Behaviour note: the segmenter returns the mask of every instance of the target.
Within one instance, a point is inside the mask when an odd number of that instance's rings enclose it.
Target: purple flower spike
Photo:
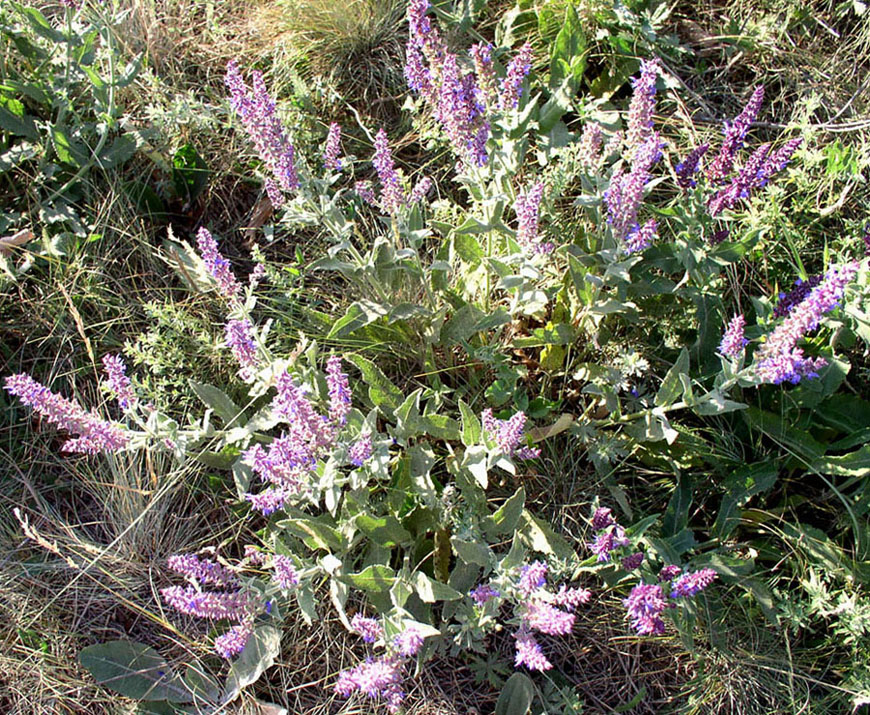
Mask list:
[[[624,240],[624,252],[629,255],[646,249],[652,244],[657,234],[657,223],[654,219],[650,219],[642,226],[637,226],[630,231]]]
[[[355,466],[360,467],[371,457],[373,448],[371,433],[368,432],[361,435],[359,439],[348,449],[348,460]]]
[[[382,127],[376,135],[375,144],[375,153],[373,162],[381,184],[381,208],[392,216],[396,216],[401,208],[407,204],[407,198],[401,184],[394,165],[387,135]]]
[[[824,314],[828,313],[840,304],[847,286],[854,278],[859,267],[856,260],[841,266],[831,268],[825,275],[824,280],[811,291],[807,297],[792,309],[788,315],[767,337],[755,354],[755,373],[762,381],[777,384],[787,381],[798,383],[802,377],[816,377],[817,371],[827,363],[822,359],[805,358],[801,349],[796,347],[798,341],[809,332],[817,328]]]
[[[499,597],[500,593],[488,584],[481,584],[471,591],[470,591],[469,595],[477,606],[482,606],[493,598]]]
[[[627,598],[623,601],[632,625],[640,635],[664,634],[665,625],[660,616],[668,605],[664,598],[661,586],[657,584],[645,584],[641,583],[634,587]]]
[[[568,588],[562,583],[558,592],[554,593],[553,603],[564,608],[569,611],[574,611],[580,605],[587,604],[591,597],[591,593],[589,590],[580,588]]]
[[[346,422],[347,415],[351,408],[351,394],[347,375],[341,371],[341,357],[333,355],[327,360],[326,375],[330,404],[329,413],[330,419],[335,425],[343,426]]]
[[[279,206],[283,203],[282,191],[291,192],[298,188],[299,184],[294,161],[294,148],[287,138],[276,112],[276,105],[266,89],[262,74],[258,71],[252,72],[252,88],[250,92],[235,61],[228,62],[225,82],[230,92],[230,104],[241,120],[261,159],[272,174],[272,184],[267,183],[267,190],[274,205]]]
[[[136,405],[137,399],[131,387],[131,381],[126,375],[126,367],[119,355],[107,354],[103,356],[102,361],[106,378],[106,385],[110,391],[114,394],[121,409],[125,410]]]
[[[253,325],[249,319],[238,320],[233,319],[228,321],[225,327],[226,343],[241,367],[239,373],[242,378],[247,380],[253,378],[253,371],[259,364],[257,349],[252,336]]]
[[[602,154],[602,133],[600,125],[594,122],[586,125],[581,136],[577,153],[578,161],[581,167],[587,170],[594,170],[598,168],[605,157]]]
[[[642,563],[644,559],[644,554],[641,552],[637,552],[627,556],[622,559],[622,566],[627,571],[632,571],[638,568]]]
[[[500,107],[504,110],[517,108],[522,92],[522,85],[531,68],[532,60],[532,47],[527,41],[508,65],[505,77],[502,82],[499,100]]]
[[[536,561],[522,567],[519,581],[517,587],[522,594],[526,596],[543,587],[546,583],[546,578],[548,571],[548,567],[546,563],[540,561]]]
[[[755,121],[761,106],[764,95],[764,89],[762,85],[755,89],[751,98],[742,112],[730,123],[726,122],[724,130],[724,139],[719,153],[708,170],[708,178],[715,183],[723,183],[731,172],[736,155],[741,147],[751,124]]]
[[[782,318],[789,314],[791,310],[808,296],[812,289],[819,285],[822,279],[821,275],[811,276],[805,281],[798,279],[794,282],[794,287],[789,293],[780,293],[778,302],[774,309],[773,315],[777,318]]]
[[[713,582],[717,576],[716,572],[708,567],[695,572],[688,572],[681,575],[673,582],[670,598],[691,597],[703,590]]]
[[[533,600],[527,607],[523,619],[523,623],[530,628],[549,635],[566,635],[572,632],[576,618],[574,614],[563,611],[541,600]]]
[[[377,200],[371,185],[370,182],[364,181],[357,181],[354,186],[354,190],[357,195],[370,205],[375,206],[377,205]]]
[[[394,650],[400,655],[404,657],[415,657],[424,643],[424,636],[413,626],[408,628],[394,638],[393,643]]]
[[[5,377],[5,389],[39,414],[49,422],[77,436],[76,438],[66,441],[61,448],[64,452],[94,454],[105,451],[116,451],[124,448],[129,440],[127,432],[119,426],[101,419],[93,412],[87,412],[75,402],[59,396],[24,373]]]
[[[296,569],[292,558],[285,555],[276,554],[272,559],[273,569],[273,580],[278,586],[284,590],[290,590],[299,584],[299,575]]]
[[[177,554],[168,557],[167,562],[168,567],[178,574],[192,578],[203,584],[208,583],[224,587],[235,586],[239,583],[236,575],[228,569],[215,561],[198,557],[193,554]]]
[[[226,620],[244,621],[256,608],[256,602],[244,591],[230,592],[218,592],[200,591],[191,586],[171,586],[160,591],[165,602],[183,614],[214,620]]]
[[[491,56],[492,47],[491,43],[477,43],[468,50],[473,60],[481,102],[486,109],[491,109],[497,100],[497,84]]]
[[[526,191],[519,193],[514,207],[518,219],[517,241],[525,248],[532,248],[538,241],[538,232],[539,210],[544,188],[543,183],[539,181]]]
[[[626,141],[629,157],[633,155],[649,138],[652,132],[653,120],[653,115],[655,107],[656,81],[659,70],[659,62],[657,58],[641,62],[639,79],[632,78],[633,94],[629,109],[627,121]]]
[[[675,565],[665,565],[660,571],[658,578],[659,582],[670,581],[680,575],[681,571],[680,567]]]
[[[721,354],[730,358],[735,358],[739,356],[749,341],[744,337],[745,319],[741,313],[733,317],[728,326],[724,334],[718,349]]]
[[[487,408],[481,414],[481,422],[486,435],[495,442],[500,451],[520,459],[529,459],[539,456],[540,450],[520,446],[526,421],[526,415],[521,411],[516,413],[508,420],[500,420],[495,418],[491,409]]]
[[[341,153],[341,126],[334,122],[330,124],[323,154],[324,165],[326,169],[337,172],[341,171],[342,165],[340,157]]]
[[[415,185],[412,191],[409,199],[409,203],[414,204],[419,203],[425,200],[433,185],[431,178],[427,177],[422,177]]]
[[[516,647],[515,666],[519,667],[522,665],[533,671],[545,671],[552,668],[552,664],[544,655],[541,647],[533,635],[531,630],[526,627],[521,626],[514,635],[516,642]]]
[[[250,620],[233,627],[224,634],[215,639],[214,644],[214,648],[216,653],[223,658],[229,660],[242,652],[253,631],[253,624]]]
[[[242,289],[241,285],[237,280],[234,275],[229,261],[219,252],[216,241],[207,229],[201,227],[197,234],[197,244],[203,260],[209,272],[217,283],[218,291],[233,304],[239,302]]]
[[[677,176],[677,182],[680,187],[685,190],[695,187],[697,183],[694,177],[699,168],[700,160],[710,146],[706,143],[697,147],[690,152],[683,161],[677,164],[675,168],[675,172]]]
[[[383,628],[377,619],[364,617],[358,613],[354,615],[351,623],[351,627],[357,634],[361,636],[364,642],[369,643],[373,643],[384,635]]]
[[[617,523],[612,516],[612,511],[610,508],[598,507],[594,513],[591,522],[591,526],[594,531],[599,531]]]

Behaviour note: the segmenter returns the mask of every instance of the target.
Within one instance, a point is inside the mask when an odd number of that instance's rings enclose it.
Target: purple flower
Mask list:
[[[769,177],[785,168],[794,153],[802,143],[802,138],[795,138],[788,141],[781,147],[770,154],[763,168],[764,177]]]
[[[627,610],[632,625],[639,634],[643,635],[662,634],[664,630],[664,623],[660,616],[668,605],[664,598],[661,586],[657,584],[647,584],[641,583],[634,587],[623,603]]]
[[[726,228],[714,232],[710,238],[710,244],[715,246],[725,241],[729,236],[730,230]]]
[[[730,358],[735,358],[739,356],[749,341],[744,337],[745,319],[741,313],[733,317],[728,326],[724,334],[718,349],[721,354]]]
[[[804,357],[802,350],[796,347],[797,342],[809,332],[818,327],[821,318],[840,304],[847,286],[857,273],[858,265],[856,260],[841,266],[829,269],[821,283],[811,290],[808,296],[791,310],[782,322],[767,336],[765,341],[755,353],[755,373],[762,381],[777,384],[787,380],[795,384],[803,377],[815,377],[818,369],[826,364],[823,359],[809,359]]]
[[[265,554],[257,547],[253,545],[245,545],[244,550],[244,557],[251,565],[263,565],[265,558]]]
[[[587,170],[593,170],[598,168],[605,157],[601,155],[602,145],[602,134],[600,125],[593,122],[585,125],[579,143],[577,154],[577,159],[580,166]]]
[[[505,77],[502,81],[499,102],[501,109],[512,109],[517,107],[522,93],[522,85],[531,68],[532,58],[532,47],[527,41],[508,65]]]
[[[265,516],[269,515],[280,509],[282,509],[287,501],[295,492],[279,488],[270,488],[256,494],[250,493],[245,494],[245,499],[250,502],[253,508],[259,511]]]
[[[680,187],[685,190],[695,187],[697,183],[694,176],[698,170],[701,157],[705,154],[710,144],[704,143],[689,152],[685,159],[675,166],[675,172],[677,176],[677,182]]]
[[[492,599],[500,596],[500,592],[496,590],[489,584],[481,584],[468,593],[477,606],[482,606]]]
[[[468,50],[472,58],[480,97],[480,103],[486,108],[491,108],[497,101],[497,91],[496,78],[491,57],[492,43],[476,43]]]
[[[377,205],[377,200],[371,185],[369,181],[357,181],[354,186],[354,191],[367,203],[373,206]]]
[[[355,466],[360,467],[371,457],[373,447],[371,433],[367,432],[360,435],[359,439],[349,448],[347,453],[349,461]]]
[[[338,123],[334,122],[330,124],[323,154],[324,165],[327,170],[331,170],[337,172],[341,171],[342,166],[340,157],[341,151],[341,128]]]
[[[806,281],[799,279],[795,280],[793,289],[787,293],[780,293],[778,302],[774,309],[773,313],[774,317],[779,318],[785,317],[791,310],[808,296],[812,289],[819,285],[822,279],[822,275],[810,276]]]
[[[87,412],[77,403],[55,394],[25,373],[5,377],[5,389],[39,414],[49,422],[77,436],[77,438],[66,441],[61,448],[65,452],[94,454],[104,451],[115,451],[125,447],[129,439],[127,432],[119,426],[101,419],[93,412]]]
[[[235,586],[238,582],[236,575],[230,570],[213,560],[201,558],[193,554],[176,554],[167,558],[167,566],[178,574],[192,578],[203,584],[208,583],[219,586]]]
[[[229,592],[222,592],[200,591],[192,586],[171,586],[160,590],[162,597],[167,604],[183,614],[215,620],[226,620],[242,621],[256,611],[257,603],[248,593],[243,591]]]
[[[215,652],[223,658],[228,660],[242,652],[253,631],[253,622],[249,620],[233,627],[227,632],[215,639],[214,644]]]
[[[339,356],[333,355],[327,360],[326,375],[330,403],[329,416],[334,424],[342,426],[346,423],[346,417],[351,408],[351,394],[347,375],[341,371],[341,360]]]
[[[242,378],[246,380],[253,378],[253,369],[259,365],[259,360],[257,354],[257,349],[252,336],[253,325],[249,319],[232,319],[227,322],[225,327],[226,343],[241,367],[239,373]]]
[[[546,563],[540,561],[536,561],[530,564],[524,565],[521,569],[520,576],[517,587],[521,593],[525,596],[529,595],[546,584],[546,579],[548,568]]]
[[[411,626],[406,629],[395,637],[393,641],[393,649],[400,655],[404,657],[414,657],[418,653],[424,642],[424,638],[417,628]]]
[[[409,42],[406,49],[406,63],[404,69],[404,75],[410,89],[421,93],[425,96],[430,97],[433,90],[431,73],[426,67],[423,53],[422,46],[416,43]]]
[[[641,62],[639,78],[632,78],[633,93],[627,119],[626,144],[630,158],[642,146],[646,143],[652,133],[653,119],[653,114],[655,107],[656,81],[659,70],[659,62],[657,58]]]
[[[135,405],[137,401],[137,399],[131,387],[131,381],[126,375],[126,367],[119,355],[107,354],[102,357],[102,362],[106,376],[106,385],[110,391],[114,394],[118,402],[120,408],[125,410]]]
[[[296,443],[293,449],[300,450],[307,450],[310,459],[314,460],[314,453],[333,443],[334,437],[330,422],[318,415],[306,397],[302,388],[296,384],[293,377],[285,370],[278,378],[276,386],[277,394],[271,403],[272,411],[289,423],[289,433]]]
[[[484,117],[485,108],[479,100],[480,93],[473,75],[461,73],[456,55],[449,53],[445,56],[441,69],[435,114],[436,118],[442,126],[455,152],[460,158],[460,165],[484,166],[487,160],[485,145],[489,135],[489,126]]]
[[[287,138],[276,112],[276,106],[265,86],[261,72],[256,71],[252,73],[252,89],[249,93],[236,61],[232,60],[228,63],[225,81],[230,93],[231,105],[241,120],[260,157],[273,176],[273,183],[266,186],[273,204],[277,207],[283,203],[282,191],[291,192],[298,188],[299,182],[294,163],[294,148]]]
[[[299,576],[292,558],[285,555],[277,554],[272,557],[273,573],[272,579],[282,590],[289,590],[299,584]]]
[[[500,420],[495,418],[491,409],[487,408],[481,414],[482,425],[488,437],[494,441],[501,452],[508,454],[517,454],[523,435],[526,419],[525,414],[521,411],[516,413],[508,420]],[[537,454],[531,454],[524,457],[537,456]]]
[[[591,597],[591,591],[581,588],[567,588],[565,584],[562,584],[558,592],[553,595],[553,603],[564,608],[569,611],[573,611],[580,605],[587,604]]]
[[[385,704],[390,712],[397,712],[405,696],[401,689],[401,685],[404,677],[404,661],[396,656],[383,655],[377,658],[369,658],[352,668],[340,672],[334,689],[337,694],[343,697],[349,697],[352,693],[359,691],[370,698],[374,699],[381,698],[385,700]]]
[[[529,603],[523,616],[523,624],[532,629],[551,635],[567,635],[572,631],[576,618],[573,613],[568,613],[541,600],[534,599]]]
[[[249,285],[254,289],[266,276],[266,269],[265,265],[261,263],[257,263],[252,271],[249,275]]]
[[[863,236],[863,241],[865,249],[865,254],[870,254],[870,223],[865,228],[865,232]]]
[[[215,240],[207,229],[201,227],[197,234],[197,243],[199,250],[209,272],[217,283],[218,291],[228,300],[232,303],[237,303],[240,299],[242,288],[240,283],[236,280],[229,262],[219,251]]]
[[[612,516],[612,511],[610,508],[598,507],[594,513],[591,522],[592,530],[599,531],[617,523]]]
[[[681,571],[680,567],[675,565],[665,565],[660,571],[658,578],[658,580],[662,582],[666,581],[670,581],[680,575]]]
[[[715,183],[723,183],[731,172],[736,155],[741,147],[750,126],[757,116],[763,100],[764,94],[764,86],[759,86],[754,91],[751,98],[742,112],[731,123],[725,122],[723,143],[717,156],[708,169],[708,178]]]
[[[351,622],[351,626],[354,631],[361,636],[364,642],[369,643],[373,643],[384,635],[383,629],[378,620],[374,618],[368,618],[356,613]]]
[[[424,201],[432,187],[433,183],[431,178],[423,176],[416,184],[412,190],[409,200],[409,204],[415,204]]]
[[[641,552],[637,552],[624,557],[621,562],[623,567],[626,571],[632,571],[638,568],[644,560],[644,554]]]
[[[618,240],[625,241],[629,234],[639,231],[637,215],[642,198],[644,188],[650,177],[650,168],[661,154],[661,142],[657,133],[653,133],[648,140],[636,150],[630,171],[627,175],[621,168],[617,169],[611,177],[609,186],[604,195],[607,211],[607,222],[611,227],[614,235]],[[633,237],[633,245],[637,244],[637,237]],[[649,228],[644,236],[648,234]]]
[[[386,132],[382,127],[376,135],[375,144],[375,152],[373,163],[381,185],[381,208],[392,216],[396,216],[401,208],[405,206],[408,201],[396,171],[392,157]]]
[[[552,665],[548,659],[544,656],[540,645],[535,638],[531,630],[526,627],[521,626],[515,633],[516,645],[515,666],[525,665],[529,670],[536,671],[545,671],[551,669]]]
[[[527,190],[519,193],[514,206],[518,221],[517,240],[520,245],[527,249],[534,247],[539,242],[538,233],[539,210],[544,187],[542,182],[538,181]]]
[[[599,562],[605,562],[610,560],[610,552],[618,548],[630,545],[630,541],[626,538],[624,529],[619,524],[615,524],[610,528],[598,532],[592,542],[588,544],[588,548],[596,555]]]
[[[672,587],[671,598],[690,597],[695,595],[710,585],[717,576],[716,572],[709,568],[705,568],[698,571],[683,573],[673,582]]]
[[[744,166],[728,186],[721,189],[708,200],[707,207],[711,216],[715,217],[724,209],[733,208],[739,200],[749,197],[753,189],[763,185],[768,180],[765,172],[770,150],[770,144],[764,144],[756,149]]]
[[[635,225],[624,238],[624,245],[623,249],[626,254],[630,254],[644,250],[650,246],[654,240],[657,234],[657,223],[654,219],[650,219],[642,226]]]

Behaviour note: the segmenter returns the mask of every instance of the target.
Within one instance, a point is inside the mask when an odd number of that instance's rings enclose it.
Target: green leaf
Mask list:
[[[688,350],[683,348],[676,362],[668,372],[663,381],[661,386],[656,395],[655,400],[656,406],[663,407],[671,405],[677,401],[683,393],[684,389],[681,376],[688,374],[690,363]]]
[[[87,149],[72,139],[60,125],[53,125],[50,130],[54,148],[59,161],[76,167],[80,167],[87,163],[89,159],[89,153]]]
[[[526,674],[516,671],[506,682],[501,692],[495,708],[495,715],[527,715],[531,708],[535,693],[535,687],[533,682]]]
[[[276,627],[269,625],[263,625],[255,628],[248,640],[243,651],[232,664],[227,677],[224,696],[224,703],[234,700],[242,689],[256,682],[265,670],[272,666],[280,652],[280,631]]]
[[[231,423],[235,426],[241,426],[240,422],[235,419],[242,414],[242,409],[235,404],[233,400],[220,389],[210,384],[199,383],[189,378],[188,384],[205,406],[212,409],[224,422],[226,427]]]
[[[366,300],[361,300],[351,304],[347,309],[344,315],[336,321],[327,335],[327,339],[340,338],[351,334],[355,331],[378,320],[386,315],[389,311],[385,306]]]
[[[584,55],[586,47],[586,38],[573,4],[567,5],[564,22],[551,48],[550,81],[550,87],[554,89],[558,87],[567,79],[571,79],[574,84],[578,85],[582,80],[586,64]]]
[[[738,511],[752,496],[770,490],[775,483],[778,475],[778,469],[776,464],[772,462],[764,462],[744,466],[736,470],[726,478],[723,484],[725,491],[712,531],[713,535],[721,540],[726,539],[738,525],[739,521]]]
[[[425,603],[434,603],[440,601],[452,601],[462,598],[462,594],[446,584],[431,578],[423,572],[419,571],[414,574],[414,585],[417,592],[421,599]]]
[[[188,664],[184,677],[184,682],[195,702],[205,700],[214,702],[220,698],[220,689],[217,683],[198,665]]]
[[[284,519],[277,522],[278,528],[285,529],[301,539],[309,548],[326,550],[331,552],[342,551],[345,547],[345,541],[342,535],[333,527],[314,517],[300,516],[293,516],[292,518]]]
[[[99,156],[100,165],[104,170],[108,170],[116,168],[127,162],[135,154],[137,147],[136,142],[130,137],[126,135],[121,135],[116,138],[109,147],[104,149]]]
[[[18,100],[0,95],[0,129],[17,136],[23,136],[30,140],[35,142],[39,140],[39,134],[34,119],[25,113],[24,104]]]
[[[533,516],[529,511],[524,509],[521,515],[520,525],[517,532],[529,548],[540,553],[552,554],[561,559],[570,560],[576,559],[576,555],[570,545],[544,521]]]
[[[361,572],[339,576],[339,580],[347,584],[368,592],[377,593],[388,592],[393,586],[397,579],[394,570],[386,566],[380,565],[370,565]]]
[[[729,400],[718,390],[712,390],[699,398],[697,403],[692,408],[697,415],[717,415],[748,408],[746,404]]]
[[[445,415],[435,414],[422,416],[421,422],[426,432],[437,439],[448,441],[455,441],[460,439],[460,424],[454,419]]]
[[[36,34],[54,43],[66,43],[66,39],[65,35],[54,28],[40,11],[33,7],[25,7],[18,3],[12,3],[18,12],[25,16],[31,27]]]
[[[485,447],[481,445],[476,445],[467,448],[463,455],[461,467],[469,471],[482,489],[486,489],[488,485],[487,451]]]
[[[361,371],[364,382],[369,386],[369,397],[375,406],[386,408],[385,416],[390,417],[392,412],[400,406],[403,400],[403,396],[399,388],[394,385],[373,362],[359,355],[351,354],[345,358],[352,363]]]
[[[461,399],[459,399],[459,405],[461,416],[461,426],[462,424],[461,438],[462,442],[466,447],[479,444],[482,436],[482,428],[480,420],[467,404]]]
[[[207,186],[209,171],[207,164],[192,144],[188,143],[180,147],[173,156],[172,163],[172,184],[176,195],[183,201],[189,204],[198,197]]]
[[[863,477],[870,474],[870,445],[864,445],[863,447],[848,454],[839,456],[829,456],[819,459],[813,460],[810,465],[811,471],[827,475],[857,477]]]
[[[137,700],[169,700],[175,702],[189,702],[193,698],[181,681],[177,673],[173,672],[166,660],[152,648],[143,644],[124,640],[117,640],[85,647],[79,654],[79,660],[82,666],[89,671],[97,682],[127,697]]]
[[[689,510],[692,503],[694,480],[691,475],[682,472],[678,477],[677,484],[662,518],[662,537],[668,537],[675,536],[687,526]]]
[[[524,487],[520,487],[501,507],[492,514],[492,526],[494,533],[500,535],[512,533],[516,528],[524,509],[525,493]]]
[[[411,534],[404,528],[396,517],[389,515],[378,518],[373,517],[367,514],[359,514],[355,520],[356,526],[371,539],[380,545],[388,548],[392,548],[400,544],[407,543],[411,541]]]
[[[455,552],[461,560],[467,564],[475,564],[483,567],[487,567],[491,564],[492,551],[487,545],[474,541],[467,541],[454,536],[451,539],[451,544]]]

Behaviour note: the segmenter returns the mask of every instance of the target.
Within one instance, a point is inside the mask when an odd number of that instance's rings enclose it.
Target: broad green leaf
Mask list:
[[[228,395],[218,388],[209,384],[199,383],[189,378],[188,384],[206,407],[210,408],[224,421],[225,425],[241,426],[242,423],[237,418],[241,416],[242,411]]]
[[[199,703],[203,700],[212,701],[217,701],[220,697],[221,692],[220,688],[213,678],[208,674],[204,670],[199,664],[188,664],[184,677],[184,682],[195,702]]]
[[[491,550],[486,544],[475,541],[467,541],[454,536],[451,539],[451,544],[455,552],[464,563],[471,564],[475,564],[484,567],[490,566],[492,554]]]
[[[520,523],[517,532],[529,548],[535,551],[546,554],[552,554],[561,559],[572,560],[576,559],[576,555],[573,550],[563,537],[559,535],[544,521],[533,516],[529,511],[524,509],[521,515]]]
[[[696,404],[692,408],[697,415],[716,415],[748,408],[746,404],[727,399],[720,390],[712,390],[699,398]]]
[[[396,575],[394,570],[386,566],[380,565],[371,565],[360,572],[356,573],[339,576],[338,579],[342,582],[368,592],[377,593],[390,591],[396,581]]]
[[[421,418],[421,422],[423,427],[428,434],[438,439],[446,441],[455,441],[460,439],[460,424],[454,419],[445,415],[435,414],[430,414]]]
[[[403,528],[398,519],[391,515],[378,518],[373,517],[367,514],[359,514],[355,520],[356,526],[371,539],[377,543],[387,548],[392,548],[400,544],[406,543],[411,540],[411,534]]]
[[[464,453],[461,466],[469,471],[482,489],[486,489],[488,485],[487,452],[486,448],[481,445],[476,445],[467,448]]]
[[[506,682],[501,692],[495,708],[495,715],[528,715],[535,695],[535,687],[533,682],[526,674],[516,671]]]
[[[288,530],[297,537],[301,538],[308,547],[314,549],[321,549],[333,552],[345,549],[345,542],[343,537],[335,528],[312,517],[299,516],[277,521],[277,527]]]
[[[188,204],[195,200],[207,186],[209,173],[208,165],[192,144],[188,143],[180,147],[172,157],[172,184],[177,197]]]
[[[688,350],[683,348],[676,362],[668,372],[663,381],[661,386],[656,395],[655,400],[656,406],[665,407],[677,402],[683,392],[683,385],[680,376],[688,374],[690,363]]]
[[[764,462],[745,466],[736,470],[726,478],[723,484],[725,491],[712,531],[713,535],[721,540],[726,539],[739,524],[739,508],[745,505],[752,496],[767,491],[775,484],[778,474],[778,469],[776,464],[772,462]]]
[[[582,81],[585,65],[586,38],[573,4],[568,4],[566,9],[564,22],[551,48],[550,81],[550,87],[556,89],[567,79],[571,79],[575,85]]]
[[[672,494],[662,518],[662,537],[670,537],[676,535],[687,526],[689,510],[691,506],[694,483],[693,478],[688,473],[683,473],[678,476],[677,484]]]
[[[809,468],[812,472],[836,476],[863,477],[870,475],[870,445],[865,445],[859,449],[845,455],[829,456],[811,461]]]
[[[400,406],[403,400],[403,396],[399,388],[394,385],[373,362],[359,355],[351,354],[345,358],[352,363],[361,371],[363,378],[369,389],[369,397],[375,406],[385,408],[384,416],[391,418],[392,412]]]
[[[525,490],[521,486],[502,506],[493,513],[491,518],[494,534],[510,534],[516,529],[524,508],[525,496]]]
[[[389,311],[386,306],[366,300],[361,300],[353,303],[348,307],[344,315],[336,321],[327,336],[327,340],[344,337],[365,326],[370,324],[387,315]]]
[[[423,572],[419,571],[414,574],[414,586],[419,596],[424,603],[434,603],[440,601],[450,601],[462,598],[462,594],[446,584],[431,578]]]
[[[480,420],[467,404],[460,398],[459,404],[462,428],[461,437],[463,444],[467,447],[478,444],[481,440],[482,434],[482,429]]]
[[[60,161],[78,168],[86,164],[89,159],[89,153],[87,149],[71,138],[64,128],[56,124],[51,127],[51,136],[53,145],[57,156]]]
[[[101,167],[105,170],[117,168],[129,160],[135,153],[137,148],[136,143],[132,138],[126,135],[121,135],[114,140],[109,147],[105,148],[98,157]]]
[[[248,640],[243,651],[232,664],[227,677],[224,695],[224,703],[235,699],[243,688],[256,682],[265,670],[272,666],[280,652],[280,632],[276,627],[269,625],[263,625],[255,628]]]
[[[143,644],[124,640],[117,640],[85,647],[79,654],[79,660],[82,666],[89,671],[97,682],[125,696],[137,700],[187,702],[193,699],[178,675],[170,667],[167,661],[152,648]]]
[[[39,139],[39,134],[34,119],[25,113],[24,104],[18,100],[0,95],[0,129],[8,133],[19,136],[23,136],[36,143]]]

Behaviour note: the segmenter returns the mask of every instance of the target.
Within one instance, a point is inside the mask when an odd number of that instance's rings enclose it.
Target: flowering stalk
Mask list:
[[[521,411],[516,413],[508,420],[500,420],[495,418],[491,409],[487,408],[481,414],[482,425],[489,438],[494,440],[500,451],[506,454],[514,456],[520,459],[531,459],[540,455],[540,450],[527,447],[520,447],[526,420],[525,414]]]
[[[209,272],[217,283],[218,290],[231,304],[239,304],[242,287],[234,275],[229,261],[219,251],[216,241],[207,229],[201,227],[197,233],[197,246]]]
[[[653,120],[653,115],[655,107],[656,81],[659,70],[659,62],[657,58],[641,62],[640,77],[631,79],[633,92],[627,119],[626,144],[629,157],[633,160],[634,155],[648,140],[652,134]]]
[[[5,377],[5,389],[39,414],[50,423],[73,434],[77,438],[66,441],[61,448],[64,452],[94,454],[105,451],[116,451],[125,447],[130,439],[127,431],[115,424],[103,420],[94,412],[87,412],[77,403],[54,393],[48,388],[40,384],[27,374],[23,373]]]
[[[764,86],[759,86],[754,91],[748,103],[741,113],[731,122],[726,122],[724,126],[724,138],[719,153],[710,166],[707,175],[710,181],[716,183],[723,183],[731,172],[736,155],[742,145],[751,124],[756,118],[761,106],[764,95]]]
[[[499,98],[499,105],[504,110],[517,108],[522,92],[522,84],[531,69],[532,59],[532,49],[530,44],[526,42],[508,65],[506,75],[501,84],[501,92]]]
[[[253,369],[259,366],[259,360],[255,343],[252,336],[253,325],[249,319],[230,319],[225,326],[226,343],[241,367],[239,374],[243,380],[249,380],[253,378]]]
[[[748,343],[744,336],[745,318],[741,313],[733,317],[728,326],[724,334],[718,349],[721,354],[730,358],[736,358],[742,353],[744,348]]]
[[[132,389],[130,378],[126,376],[126,367],[119,355],[107,354],[103,356],[102,361],[106,378],[105,386],[116,396],[119,407],[124,410],[135,406],[137,399]]]
[[[342,165],[340,156],[341,152],[341,126],[334,122],[330,124],[323,154],[323,161],[326,169],[337,172],[341,171]]]

